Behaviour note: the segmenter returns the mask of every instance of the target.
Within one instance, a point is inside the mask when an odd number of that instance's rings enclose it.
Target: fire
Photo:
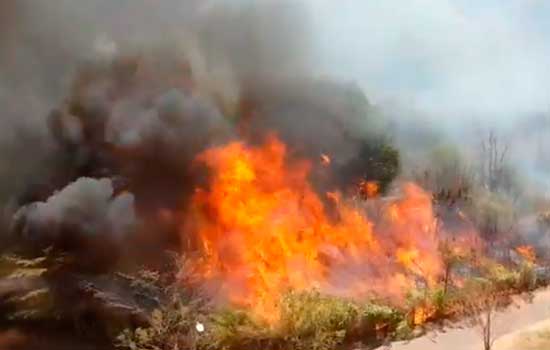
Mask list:
[[[187,223],[181,234],[196,236],[200,244],[201,260],[196,262],[201,281],[214,295],[237,305],[250,308],[266,319],[276,319],[276,305],[281,294],[289,290],[303,291],[315,288],[330,294],[358,298],[374,294],[390,298],[402,298],[407,289],[415,286],[418,281],[428,284],[436,283],[442,271],[442,263],[437,250],[438,240],[430,196],[414,184],[403,185],[404,196],[383,208],[383,219],[375,223],[368,218],[360,203],[352,203],[337,192],[327,193],[324,198],[315,192],[308,180],[311,165],[309,161],[288,159],[286,147],[277,137],[271,135],[262,146],[257,147],[238,142],[210,149],[198,156],[197,161],[207,166],[211,172],[209,187],[197,189],[185,218]]]
[[[379,186],[377,182],[371,181],[361,181],[359,184],[359,192],[363,197],[368,198],[376,197],[378,195],[379,191]]]
[[[531,246],[519,246],[514,250],[522,257],[528,262],[534,263],[536,260],[536,254],[535,249]]]
[[[435,313],[435,311],[433,307],[423,306],[415,308],[414,308],[412,316],[412,323],[415,325],[421,325],[427,322],[429,318],[433,316]]]

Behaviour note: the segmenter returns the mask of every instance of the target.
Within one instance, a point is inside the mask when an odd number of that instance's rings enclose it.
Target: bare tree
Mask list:
[[[491,130],[487,139],[482,140],[481,145],[481,171],[482,183],[487,186],[490,191],[494,192],[502,185],[506,158],[509,148],[508,144],[501,142],[493,130]]]
[[[482,337],[484,350],[491,350],[493,344],[496,338],[493,332],[493,316],[495,312],[496,306],[496,302],[492,296],[482,301],[480,306],[481,308],[480,313],[474,316],[474,320],[475,324],[479,329],[481,333]]]
[[[479,290],[470,294],[466,300],[462,301],[462,310],[467,318],[468,325],[472,326],[478,330],[481,336],[483,344],[483,350],[492,350],[493,345],[498,335],[495,329],[495,315],[498,309],[510,304],[511,300],[507,294],[492,290],[489,286],[480,286]]]

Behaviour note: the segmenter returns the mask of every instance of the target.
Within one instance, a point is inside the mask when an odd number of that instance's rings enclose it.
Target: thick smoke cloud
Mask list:
[[[132,158],[169,159],[167,168],[187,167],[187,158],[214,141],[225,140],[232,135],[227,119],[236,118],[243,102],[250,102],[256,113],[265,115],[266,121],[254,121],[253,129],[273,129],[283,135],[294,148],[307,149],[307,155],[318,157],[321,152],[332,152],[340,162],[352,158],[365,127],[357,111],[341,111],[348,94],[342,90],[361,95],[356,88],[347,88],[328,83],[317,84],[315,79],[318,72],[314,47],[315,43],[307,3],[300,1],[212,1],[204,2],[171,0],[155,3],[146,0],[116,2],[101,0],[79,3],[63,0],[54,5],[23,0],[4,4],[8,17],[17,19],[2,24],[11,30],[4,31],[2,43],[8,55],[1,68],[10,74],[10,79],[0,87],[7,92],[4,99],[9,111],[3,114],[5,122],[20,126],[29,137],[14,139],[6,133],[0,133],[0,140],[11,146],[3,148],[7,159],[27,154],[44,161],[23,161],[30,169],[16,173],[25,167],[17,167],[5,176],[21,179],[23,189],[25,181],[54,183],[56,189],[79,176],[104,176],[116,171],[139,173],[140,167],[118,162],[119,151],[130,152]],[[7,185],[6,199],[22,189]],[[62,176],[53,173],[68,163],[72,163]],[[296,106],[295,100],[308,99],[305,107]],[[117,152],[105,151],[106,143],[117,148]],[[308,131],[312,128],[319,129],[318,137]],[[323,123],[316,123],[319,113]],[[31,100],[39,102],[32,108]],[[306,142],[300,139],[310,134]],[[70,154],[59,158],[60,153]]]
[[[166,220],[166,213],[184,209],[187,197],[203,177],[193,164],[194,157],[206,148],[236,138],[243,96],[258,90],[260,97],[273,90],[264,88],[267,82],[284,82],[291,78],[311,77],[310,70],[315,70],[311,60],[309,24],[303,3],[290,1],[231,2],[227,1],[118,1],[98,0],[77,3],[65,0],[53,4],[23,0],[3,2],[0,9],[3,16],[0,49],[0,96],[4,129],[0,134],[2,158],[0,165],[0,202],[9,208],[6,212],[7,223],[14,212],[12,227],[18,238],[40,247],[52,244],[63,250],[78,254],[90,254],[90,261],[98,262],[97,253],[108,250],[98,246],[100,239],[115,251],[119,251],[121,236],[137,240],[150,249],[153,240],[177,237],[177,222]],[[283,134],[295,125],[296,117],[277,124]],[[132,224],[136,216],[141,219],[139,228]],[[127,191],[133,195],[116,195],[121,190]],[[317,158],[321,149],[315,146],[313,151]],[[109,265],[111,259],[99,254]],[[157,251],[161,252],[167,246],[161,244]],[[132,235],[122,235],[129,230],[134,231]],[[254,127],[259,134],[263,126]],[[332,137],[330,129],[325,138]]]
[[[138,224],[134,206],[134,195],[127,192],[118,192],[112,179],[102,179],[80,178],[52,195],[45,201],[32,203],[22,207],[15,213],[12,223],[11,239],[22,247],[29,253],[50,249],[57,253],[64,253],[73,258],[73,264],[79,271],[100,272],[111,269],[119,260],[123,251],[122,248],[135,231]]]
[[[546,99],[544,85],[546,81],[545,57],[548,51],[541,37],[545,30],[533,24],[526,26],[538,2],[521,5],[515,0],[498,10],[469,5],[462,1],[415,0],[411,2],[342,1],[337,3],[321,0],[196,1],[100,0],[85,1],[59,0],[55,4],[28,0],[4,1],[0,6],[0,97],[4,130],[0,132],[0,200],[4,203],[15,196],[24,197],[15,205],[46,201],[55,192],[82,177],[96,178],[121,176],[125,188],[135,195],[135,206],[138,217],[155,217],[162,209],[181,210],[198,179],[192,160],[204,148],[239,137],[258,143],[267,131],[277,131],[289,146],[291,154],[317,160],[322,152],[331,156],[334,172],[341,172],[342,182],[351,182],[345,171],[352,168],[365,139],[375,134],[373,122],[380,110],[365,98],[357,84],[331,83],[333,76],[357,83],[398,122],[410,117],[398,138],[424,139],[422,132],[412,135],[427,114],[435,117],[439,125],[462,124],[457,116],[495,121],[496,116],[522,115],[543,109]],[[21,196],[21,192],[33,187],[28,184],[47,184],[35,193]],[[411,102],[412,117],[395,106]],[[400,101],[386,106],[387,98]],[[399,139],[399,144],[407,148],[407,140]],[[519,19],[511,21],[512,14],[520,14]]]
[[[172,152],[171,156],[186,154],[190,158],[216,139],[216,132],[221,140],[230,134],[229,126],[220,112],[214,105],[198,97],[193,97],[181,91],[174,89],[162,93],[151,101],[150,106],[144,107],[139,105],[138,101],[130,99],[124,99],[113,106],[112,111],[112,118],[107,125],[106,134],[106,139],[113,144],[123,148],[133,148],[140,147],[145,149],[155,144],[163,143],[165,152]]]
[[[16,223],[20,225],[20,234],[31,240],[39,241],[45,239],[51,242],[64,239],[63,235],[99,236],[109,236],[121,239],[127,234],[136,223],[134,208],[134,196],[129,193],[115,194],[112,181],[108,179],[101,179],[81,178],[49,197],[45,202],[36,202],[22,208],[16,213]]]
[[[185,60],[193,72],[193,77],[205,95],[215,96],[223,107],[233,112],[244,82],[257,80],[261,76],[281,76],[307,67],[307,25],[300,2],[284,1],[262,1],[255,4],[244,1],[182,1],[170,0],[159,2],[126,0],[114,2],[106,0],[79,2],[64,0],[52,3],[23,0],[19,1],[7,0],[0,4],[1,21],[0,26],[0,100],[3,130],[0,134],[1,157],[0,170],[0,195],[4,201],[24,189],[28,180],[39,184],[53,169],[51,158],[56,150],[48,131],[48,111],[59,107],[67,96],[75,92],[74,81],[86,77],[81,75],[82,66],[100,60],[108,61],[114,55],[137,55],[157,50],[164,51],[161,56],[164,62],[152,62],[153,67],[158,64],[166,68],[166,61],[172,60],[172,66]],[[173,80],[186,76],[182,69],[172,70],[164,69],[164,77]],[[105,95],[104,87],[96,86],[95,95],[83,98],[100,100],[113,97]],[[116,123],[125,118],[120,116],[124,108],[117,104],[112,128],[117,130]],[[160,94],[170,94],[168,83],[163,90],[155,94],[156,104],[173,103],[160,101]],[[156,87],[145,86],[150,80],[142,79],[142,95],[150,93]],[[9,166],[12,159],[19,159],[19,167]],[[139,109],[142,117],[149,107]],[[127,132],[124,139],[136,137]],[[159,74],[159,69],[151,68],[153,74]]]

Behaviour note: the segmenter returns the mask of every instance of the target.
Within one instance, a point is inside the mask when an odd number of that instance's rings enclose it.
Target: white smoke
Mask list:
[[[126,193],[115,195],[111,179],[101,179],[81,178],[49,197],[45,202],[32,203],[20,209],[15,216],[15,222],[23,223],[21,233],[29,239],[41,239],[45,238],[53,240],[58,239],[64,229],[71,229],[71,234],[92,235],[98,235],[109,234],[116,238],[121,238],[128,233],[136,222],[136,218],[134,210],[134,198],[132,194]]]

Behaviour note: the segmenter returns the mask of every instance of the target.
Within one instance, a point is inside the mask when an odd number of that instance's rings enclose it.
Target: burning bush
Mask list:
[[[430,196],[413,184],[404,185],[403,197],[385,208],[382,222],[376,224],[369,219],[361,208],[352,204],[338,193],[327,193],[327,200],[322,200],[308,183],[309,162],[288,160],[286,146],[275,137],[270,137],[262,147],[253,147],[242,143],[234,143],[207,151],[198,158],[213,171],[210,188],[196,190],[183,232],[197,237],[202,257],[196,264],[203,283],[210,285],[207,290],[227,301],[254,308],[264,316],[274,317],[275,300],[287,289],[304,290],[316,285],[325,292],[351,297],[377,293],[396,299],[402,298],[406,289],[414,286],[417,277],[430,286],[440,278],[442,265],[438,250],[438,241]],[[333,210],[334,219],[330,217],[329,205]]]
[[[46,252],[57,258],[19,259],[14,272],[36,273],[30,284],[18,282],[6,266],[7,307],[34,311],[45,323],[60,319],[74,329],[98,323],[105,338],[127,326],[118,339],[118,346],[142,350],[177,349],[331,349],[355,340],[371,342],[408,337],[411,330],[437,318],[458,316],[460,302],[474,280],[504,291],[531,289],[535,283],[532,260],[515,268],[468,259],[483,250],[474,227],[478,226],[490,241],[512,226],[514,210],[508,198],[495,191],[506,183],[492,179],[504,169],[494,164],[499,152],[490,152],[487,182],[491,191],[479,191],[469,204],[470,219],[454,199],[471,199],[470,179],[456,152],[436,152],[432,159],[445,158],[434,173],[432,193],[413,182],[395,180],[402,166],[399,152],[380,126],[379,114],[358,86],[321,79],[307,71],[302,39],[302,20],[295,21],[277,1],[249,8],[241,4],[225,7],[216,2],[203,6],[193,0],[184,6],[192,19],[183,44],[153,50],[103,38],[97,42],[100,54],[71,70],[74,75],[64,100],[41,121],[41,130],[20,143],[38,145],[37,164],[52,163],[41,172],[27,162],[19,169],[0,169],[0,176],[11,178],[0,184],[0,195],[19,191],[28,177],[36,177],[43,186],[29,186],[0,218],[11,226],[18,250],[31,255]],[[182,255],[180,275],[165,278],[165,248],[175,249]],[[15,164],[32,147],[3,147],[6,161]],[[64,66],[61,53],[54,54],[55,67]],[[488,147],[496,148],[496,139],[491,135]],[[160,272],[139,273],[154,268]],[[12,180],[22,173],[26,179]]]

